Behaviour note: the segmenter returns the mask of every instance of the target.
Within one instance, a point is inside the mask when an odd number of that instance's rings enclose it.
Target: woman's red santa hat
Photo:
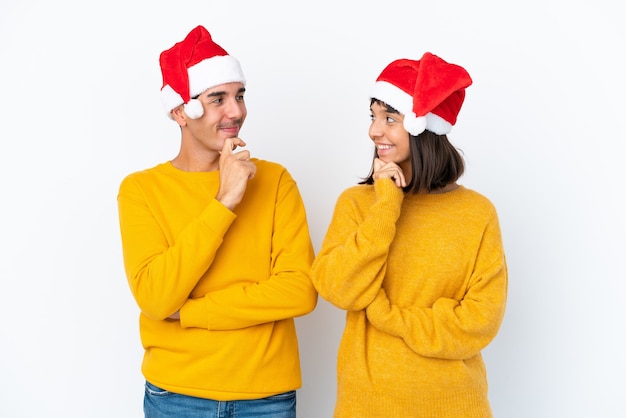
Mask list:
[[[193,119],[200,118],[203,114],[202,104],[196,99],[192,99],[208,89],[218,85],[233,82],[241,82],[244,86],[246,82],[239,61],[231,56],[220,46],[213,41],[209,32],[202,26],[196,26],[182,42],[177,43],[171,48],[161,53],[160,58],[160,63],[163,79],[163,85],[161,89],[161,100],[167,114],[171,119],[171,110],[184,103],[186,114]]]
[[[401,59],[393,61],[382,72],[377,79],[370,96],[383,102],[404,114],[404,127],[410,134],[417,136],[425,130],[441,135],[448,134],[455,123],[465,97],[465,88],[471,85],[472,81],[467,71],[458,65],[448,63],[430,52],[426,52],[420,60]]]

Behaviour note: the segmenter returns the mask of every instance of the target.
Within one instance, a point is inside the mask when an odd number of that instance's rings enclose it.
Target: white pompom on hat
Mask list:
[[[411,134],[416,136],[426,130],[442,135],[449,133],[457,118],[465,97],[465,89],[472,84],[472,80],[467,71],[458,65],[448,63],[430,52],[426,52],[420,60],[400,59],[391,62],[379,75],[373,87],[370,97],[381,101],[401,112],[404,116],[404,127]]]
[[[239,61],[230,55],[219,45],[214,42],[209,32],[202,26],[196,26],[183,41],[177,43],[171,48],[160,53],[160,63],[163,80],[161,91],[161,100],[168,117],[172,118],[171,111],[181,104],[185,104],[185,111],[190,118],[195,119],[200,118],[204,112],[203,107],[199,100],[192,98],[217,85],[233,82],[240,82],[245,86],[246,82]]]

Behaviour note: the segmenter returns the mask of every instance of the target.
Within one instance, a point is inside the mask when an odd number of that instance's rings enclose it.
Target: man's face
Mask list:
[[[201,118],[194,120],[188,120],[188,126],[194,138],[205,146],[215,151],[221,151],[225,139],[231,137],[237,137],[247,115],[247,111],[244,99],[245,89],[242,83],[236,82],[219,85],[209,89],[198,96],[197,98],[202,104],[204,110],[204,114]]]

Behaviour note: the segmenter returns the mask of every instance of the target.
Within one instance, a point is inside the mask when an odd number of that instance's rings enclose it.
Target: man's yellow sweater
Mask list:
[[[123,180],[119,191],[118,200],[124,262],[130,287],[140,309],[140,333],[145,352],[142,368],[145,378],[155,385],[172,392],[218,400],[231,400],[260,398],[300,388],[301,378],[297,338],[293,318],[311,312],[316,305],[317,295],[308,275],[314,256],[302,199],[294,180],[281,165],[254,159],[257,166],[256,176],[250,180],[243,200],[233,213],[215,199],[219,184],[219,172],[184,172],[167,163],[130,175]],[[180,309],[180,321],[167,318]]]
[[[388,179],[380,179],[373,185],[359,185],[344,191],[338,199],[330,226],[311,271],[313,281],[320,295],[338,307],[347,311],[345,328],[338,354],[338,387],[335,417],[365,418],[376,417],[486,418],[492,416],[489,404],[486,371],[480,352],[496,335],[504,315],[507,292],[507,271],[497,214],[491,203],[483,196],[462,186],[451,192],[440,194],[405,194]]]

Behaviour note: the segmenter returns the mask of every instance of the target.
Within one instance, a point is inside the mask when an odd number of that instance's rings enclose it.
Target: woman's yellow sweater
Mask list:
[[[257,166],[256,176],[250,180],[243,200],[233,213],[215,199],[219,184],[219,172],[184,172],[167,163],[130,175],[123,180],[119,190],[118,201],[124,262],[130,287],[140,309],[140,334],[145,353],[141,370],[147,380],[163,389],[192,396],[223,400],[260,398],[300,388],[301,377],[296,329],[293,318],[312,312],[318,297],[308,275],[314,256],[303,203],[295,181],[281,165],[254,159]],[[180,321],[167,318],[180,310]]]
[[[485,197],[462,186],[453,191],[441,194],[405,194],[387,178],[370,185],[361,185],[346,189],[338,199],[330,226],[311,271],[312,279],[320,295],[336,306],[347,311],[345,330],[339,347],[337,371],[338,381],[335,417],[365,418],[370,417],[423,417],[484,418],[492,416],[489,404],[486,371],[480,352],[496,336],[504,315],[507,292],[507,270],[496,209]]]

